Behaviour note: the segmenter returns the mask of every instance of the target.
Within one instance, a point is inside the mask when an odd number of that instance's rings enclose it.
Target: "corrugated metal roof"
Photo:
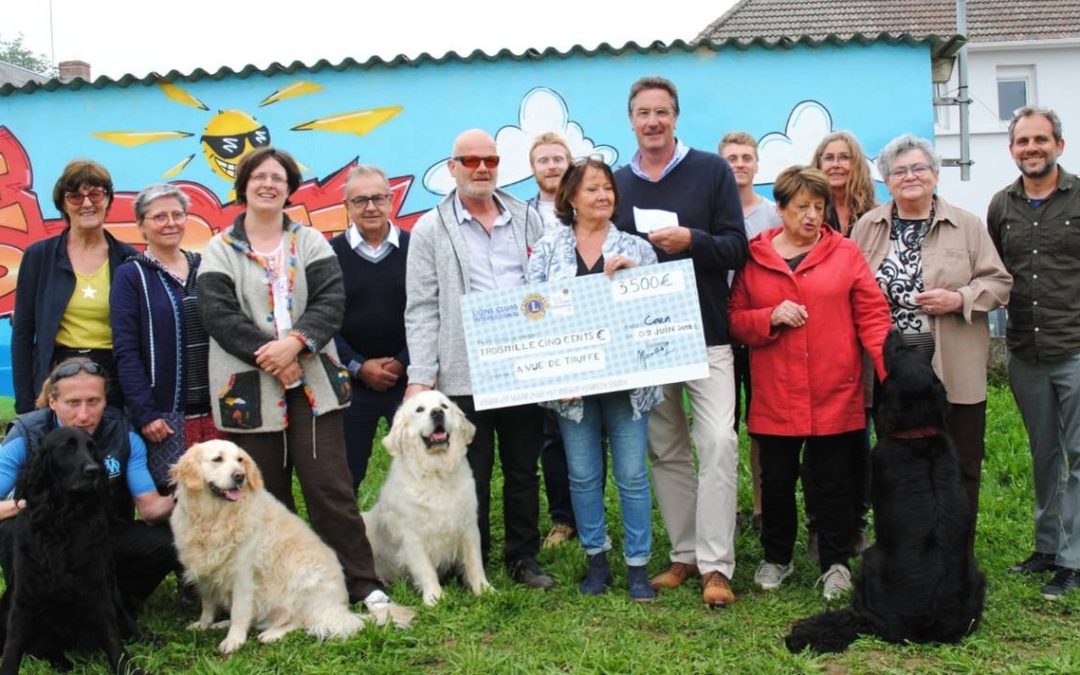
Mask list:
[[[881,33],[873,35],[858,34],[845,36],[831,35],[817,37],[781,38],[732,39],[699,43],[676,40],[670,44],[658,41],[642,46],[632,40],[619,48],[605,42],[590,50],[578,45],[564,51],[548,48],[542,50],[528,49],[517,54],[505,48],[492,55],[478,49],[464,56],[452,50],[438,58],[426,52],[414,58],[401,55],[388,60],[376,55],[362,62],[349,57],[336,64],[323,59],[309,65],[299,61],[286,65],[276,62],[262,69],[250,64],[239,70],[223,67],[212,73],[200,68],[187,73],[172,70],[163,75],[152,72],[140,78],[130,74],[115,79],[103,76],[88,82],[80,78],[63,83],[57,77],[41,83],[28,82],[20,86],[9,84],[0,85],[0,96],[41,91],[76,90],[86,87],[100,89],[112,86],[127,87],[137,84],[153,84],[163,80],[167,82],[193,82],[206,79],[219,80],[230,77],[246,78],[255,75],[292,74],[302,70],[314,73],[327,69],[338,70],[407,67],[454,62],[458,63],[493,62],[509,58],[520,62],[552,58],[564,58],[575,55],[592,56],[600,54],[618,56],[633,52],[642,53],[681,51],[687,52],[703,49],[719,50],[729,48],[744,50],[757,47],[769,49],[791,49],[798,45],[818,46],[823,44],[840,45],[851,43],[863,45],[881,41],[889,43],[928,44],[936,51],[963,39],[948,33],[943,36]]]
[[[956,0],[741,0],[698,35],[696,40],[717,40],[794,37],[835,35],[842,38],[857,34],[905,33],[917,37],[956,34]],[[996,42],[1080,37],[1080,0],[966,0],[967,36],[971,42]]]

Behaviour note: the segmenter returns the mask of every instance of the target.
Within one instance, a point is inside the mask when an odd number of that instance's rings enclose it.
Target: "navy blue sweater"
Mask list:
[[[133,256],[116,271],[110,292],[111,318],[117,376],[124,394],[125,406],[134,425],[139,428],[161,417],[162,413],[183,411],[185,404],[185,360],[189,354],[184,344],[183,287],[154,261],[140,254]],[[194,281],[202,257],[197,253],[183,251],[188,261],[189,271],[188,284],[194,293]]]
[[[657,249],[659,263],[688,258],[693,260],[704,328],[705,343],[709,346],[729,344],[727,312],[728,288],[727,271],[741,269],[747,257],[747,244],[741,203],[736,183],[730,167],[719,155],[691,149],[685,158],[667,175],[657,182],[647,181],[634,174],[628,165],[615,172],[619,201],[614,221],[620,230],[641,235],[636,230],[632,208],[661,209],[677,213],[680,225],[691,229],[692,240],[690,248],[681,254],[669,255]]]
[[[394,357],[407,367],[409,360],[405,337],[404,314],[406,300],[405,289],[405,276],[409,239],[409,232],[400,231],[399,245],[376,264],[353,251],[344,233],[334,237],[330,243],[341,265],[346,293],[344,324],[334,339],[342,363],[353,373],[367,358]]]

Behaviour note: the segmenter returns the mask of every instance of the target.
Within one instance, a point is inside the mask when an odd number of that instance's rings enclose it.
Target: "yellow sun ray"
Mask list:
[[[355,134],[361,136],[368,133],[374,129],[402,112],[404,107],[399,105],[358,111],[331,116],[310,121],[293,127],[293,131],[316,130]]]
[[[191,137],[192,133],[177,131],[155,131],[145,132],[123,131],[115,132],[91,132],[94,137],[126,147],[133,147],[147,143],[174,139]]]
[[[163,178],[171,178],[179,174],[192,160],[195,156],[195,154],[191,154],[160,176]]]
[[[324,89],[324,87],[318,84],[302,80],[290,84],[276,91],[259,103],[259,107],[263,107],[279,101],[315,93]]]
[[[159,80],[158,84],[170,100],[185,105],[200,109],[205,111],[210,109],[205,104],[182,88],[176,85],[168,83],[163,80]]]

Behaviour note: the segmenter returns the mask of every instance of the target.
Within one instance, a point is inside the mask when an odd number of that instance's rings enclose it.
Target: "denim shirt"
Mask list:
[[[529,260],[527,279],[528,283],[539,283],[577,276],[576,240],[572,227],[565,226],[555,230],[550,230],[536,242]],[[609,222],[607,234],[602,247],[602,254],[605,260],[615,256],[622,256],[642,265],[656,264],[657,257],[651,245],[640,237],[622,232]],[[635,421],[661,401],[662,395],[661,387],[649,386],[628,391]],[[583,401],[579,398],[569,402],[557,401],[544,402],[539,405],[553,409],[567,419],[580,423],[583,417]]]

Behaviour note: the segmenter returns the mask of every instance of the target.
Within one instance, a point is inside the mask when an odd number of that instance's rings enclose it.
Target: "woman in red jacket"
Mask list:
[[[782,227],[769,230],[750,241],[750,258],[736,280],[729,306],[731,331],[734,338],[751,347],[751,376],[756,385],[748,426],[761,448],[763,519],[761,537],[765,555],[754,579],[765,590],[776,589],[790,573],[797,526],[795,492],[802,449],[816,503],[823,589],[826,600],[838,597],[851,589],[849,561],[854,530],[849,465],[849,454],[862,451],[865,418],[863,398],[861,348],[869,351],[880,376],[884,377],[881,349],[891,325],[888,306],[857,246],[823,224],[830,197],[829,182],[819,170],[795,165],[780,173],[773,188]]]

